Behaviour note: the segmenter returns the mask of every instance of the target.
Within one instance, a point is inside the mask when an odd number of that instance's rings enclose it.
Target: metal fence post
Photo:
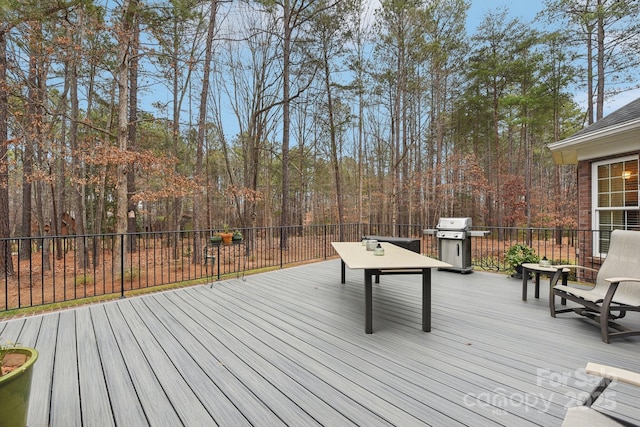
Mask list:
[[[325,223],[323,226],[323,232],[324,236],[323,237],[324,241],[323,244],[324,258],[326,261],[327,257],[327,243],[328,245],[327,238],[327,226]]]
[[[120,266],[121,280],[120,278],[121,284],[121,298],[124,298],[125,268],[124,249],[124,245],[125,237],[122,233],[120,236],[121,240],[120,246]]]
[[[284,226],[281,226],[280,229],[280,268],[283,268],[284,246],[283,244],[284,234]]]

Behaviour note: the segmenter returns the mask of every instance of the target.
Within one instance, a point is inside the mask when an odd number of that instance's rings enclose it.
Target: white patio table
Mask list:
[[[376,256],[373,251],[367,251],[364,245],[359,242],[331,242],[341,259],[341,283],[345,284],[345,265],[351,269],[364,269],[365,291],[365,333],[370,335],[373,331],[372,322],[372,276],[376,275],[376,283],[379,283],[379,275],[402,274],[422,274],[422,330],[429,333],[431,329],[431,268],[451,268],[450,264],[416,253],[389,243],[380,243],[386,253],[382,256]]]

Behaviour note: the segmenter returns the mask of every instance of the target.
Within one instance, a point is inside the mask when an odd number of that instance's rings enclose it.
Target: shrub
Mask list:
[[[522,244],[517,244],[512,246],[506,251],[505,256],[505,260],[509,265],[511,271],[515,271],[516,267],[521,265],[525,263],[532,263],[539,262],[539,258],[536,254],[534,249],[526,245]]]

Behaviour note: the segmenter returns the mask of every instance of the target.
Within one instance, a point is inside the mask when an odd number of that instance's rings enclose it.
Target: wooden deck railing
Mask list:
[[[139,290],[175,284],[201,283],[223,277],[323,260],[335,256],[330,241],[358,241],[364,235],[378,235],[408,237],[422,239],[422,253],[437,258],[437,237],[423,234],[424,227],[419,225],[364,224],[330,224],[287,227],[270,227],[243,229],[243,241],[229,246],[212,246],[209,238],[219,230],[168,232],[151,232],[121,235],[111,234],[75,236],[54,236],[0,239],[0,245],[10,253],[12,270],[0,277],[0,312],[36,306],[107,296],[121,296]],[[556,263],[579,263],[595,267],[600,260],[588,257],[580,259],[580,249],[594,237],[591,231],[541,229],[535,228],[482,228],[491,232],[488,237],[472,237],[472,263],[478,269],[505,271],[509,268],[504,259],[505,251],[514,243],[524,243],[533,247],[540,256],[544,256]]]

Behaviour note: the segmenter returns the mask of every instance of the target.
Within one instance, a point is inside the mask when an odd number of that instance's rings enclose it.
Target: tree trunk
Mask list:
[[[22,173],[22,198],[21,237],[28,238],[31,234],[32,217],[33,183],[32,181],[35,152],[34,145],[39,135],[40,129],[39,122],[41,118],[37,116],[38,105],[37,72],[39,65],[37,55],[39,49],[37,40],[41,25],[34,21],[30,27],[31,31],[28,42],[30,51],[27,84],[28,88],[27,92],[25,124],[24,124],[26,132],[23,138],[24,148],[22,155],[23,170]],[[20,260],[26,260],[31,259],[32,251],[32,242],[28,239],[20,240],[19,255]]]
[[[593,71],[594,67],[593,62],[593,32],[591,22],[586,22],[586,32],[585,36],[587,55],[587,105],[587,124],[590,125],[594,123],[594,80]]]
[[[60,212],[64,212],[65,206],[64,197],[66,186],[66,166],[67,152],[68,121],[66,118],[68,114],[68,105],[69,79],[65,79],[65,88],[63,94],[60,99],[60,116],[62,117],[60,125],[60,140],[59,144],[62,155],[56,159],[52,170],[53,180],[51,183],[52,203],[53,215],[51,219],[51,226],[53,229],[52,235],[59,236],[61,227],[61,217]],[[62,239],[54,239],[55,251],[55,256],[57,260],[62,260],[64,256],[65,246]]]
[[[118,130],[117,135],[118,151],[124,155],[128,149],[128,113],[129,97],[128,74],[131,58],[131,25],[135,17],[128,0],[124,0],[122,7],[122,19],[119,31],[119,43],[117,69],[118,95]],[[114,246],[114,275],[122,272],[126,264],[127,256],[127,245],[121,244],[128,227],[127,218],[127,174],[134,172],[129,170],[129,165],[125,157],[116,166],[116,180],[117,184],[116,195],[117,202],[116,221],[116,228],[117,240]]]
[[[290,72],[291,40],[292,36],[291,9],[290,0],[284,0],[283,13],[284,36],[283,45],[283,119],[282,142],[282,188],[281,221],[282,231],[280,245],[281,249],[288,249],[288,226],[290,225],[289,210],[289,190],[290,186],[289,177],[289,154],[290,132]]]
[[[11,243],[9,239],[10,235],[9,212],[8,171],[9,166],[7,161],[8,147],[8,128],[7,124],[8,114],[7,57],[6,47],[7,47],[6,37],[8,24],[0,23],[0,272],[5,277],[15,274],[11,254]]]
[[[596,26],[597,38],[597,87],[596,110],[596,121],[602,119],[604,114],[605,79],[605,47],[604,8],[605,6],[603,0],[597,0],[597,22]]]
[[[85,208],[85,169],[78,138],[78,125],[80,118],[80,112],[78,96],[78,79],[77,72],[79,59],[75,49],[72,51],[69,66],[69,73],[71,118],[69,128],[69,142],[72,160],[72,173],[75,179],[72,202],[74,207],[76,224],[76,242],[77,256],[76,260],[78,268],[82,271],[88,267],[87,260],[85,232],[85,219],[86,215]],[[80,33],[76,40],[79,45],[82,41],[82,23]]]
[[[129,83],[130,87],[129,100],[128,148],[130,151],[137,152],[137,132],[138,122],[137,118],[138,90],[139,47],[140,35],[140,28],[138,20],[132,21],[132,34],[131,57],[129,73]],[[132,162],[127,177],[127,231],[129,235],[127,239],[128,250],[133,253],[137,252],[137,239],[136,235],[137,227],[137,209],[136,204],[132,199],[136,192],[135,167],[135,163]],[[138,7],[138,0],[133,1],[133,7]]]
[[[329,125],[330,146],[331,154],[331,159],[335,184],[336,199],[338,214],[338,221],[340,234],[339,237],[340,242],[344,240],[342,224],[344,223],[344,204],[342,191],[339,154],[337,139],[337,129],[335,123],[331,77],[329,58],[325,48],[323,57],[324,67],[324,82],[327,95],[327,102]]]
[[[203,70],[203,79],[200,100],[197,139],[195,177],[197,187],[194,193],[194,207],[199,206],[204,206],[205,186],[206,181],[203,171],[204,142],[206,134],[207,124],[207,101],[209,94],[209,89],[211,69],[211,65],[213,53],[213,42],[217,11],[218,4],[218,0],[211,0],[211,5],[210,16],[205,46],[205,60]],[[202,246],[202,241],[199,234],[202,227],[203,211],[194,208],[193,217],[195,234],[194,241],[193,261],[195,265],[201,262],[203,253]]]

